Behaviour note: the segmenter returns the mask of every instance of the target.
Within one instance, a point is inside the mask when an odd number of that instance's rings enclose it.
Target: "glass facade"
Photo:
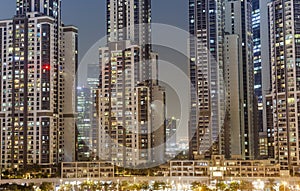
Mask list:
[[[261,42],[262,44],[261,37],[261,26],[260,28],[261,22],[261,18],[260,14],[261,10],[260,5],[260,1],[258,0],[252,0],[252,20],[253,40],[253,55],[254,75],[254,92],[257,97],[258,105],[258,128],[261,133],[263,130],[263,82],[262,75],[263,77],[262,64],[262,53],[261,49],[262,47]]]
[[[93,132],[93,123],[95,122],[94,118],[96,118],[95,113],[95,100],[93,95],[93,91],[89,88],[84,88],[81,87],[77,88],[77,111],[78,115],[77,120],[77,129],[78,133],[77,138],[78,143],[77,160],[80,161],[89,161],[95,159],[96,154],[95,156],[93,145],[93,137],[94,139]]]

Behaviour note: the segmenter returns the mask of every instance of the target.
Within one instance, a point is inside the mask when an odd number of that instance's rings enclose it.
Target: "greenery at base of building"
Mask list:
[[[53,167],[53,169],[56,169],[56,173],[53,173],[51,174],[44,171],[42,170],[44,170],[41,166],[37,165],[29,165],[22,169],[18,169],[6,170],[2,169],[1,175],[1,179],[30,179],[49,178],[55,178],[60,177],[60,166],[57,170],[57,167]]]
[[[18,191],[50,191],[54,190],[54,187],[52,183],[48,182],[43,182],[43,183],[39,185],[35,185],[32,183],[28,185],[9,184],[1,184],[0,186],[0,190]]]

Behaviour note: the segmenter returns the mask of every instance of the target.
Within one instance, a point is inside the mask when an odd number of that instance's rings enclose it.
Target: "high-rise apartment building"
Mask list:
[[[225,64],[225,72],[226,78],[225,78],[227,97],[228,102],[226,107],[228,120],[228,126],[231,132],[229,137],[225,139],[230,145],[230,155],[239,155],[245,159],[253,159],[259,154],[257,153],[258,147],[258,138],[257,121],[255,118],[257,106],[254,105],[256,102],[254,94],[253,59],[253,49],[252,26],[252,17],[251,19],[252,5],[250,0],[242,1],[233,1],[225,0],[225,34],[226,43],[224,44]]]
[[[235,34],[226,34],[225,36],[224,45],[226,45],[224,49],[224,66],[225,70],[224,72],[226,92],[227,97],[226,102],[226,120],[225,133],[224,137],[225,139],[225,143],[227,146],[225,150],[225,157],[230,159],[232,155],[241,155],[241,133],[242,121],[241,117],[236,117],[241,115],[240,106],[240,99],[239,95],[240,95],[239,65],[239,36]]]
[[[190,65],[189,63],[191,86],[191,106],[189,128],[189,132],[190,142],[189,146],[190,152],[189,151],[190,158],[210,158],[210,155],[215,154],[224,154],[223,130],[225,115],[225,98],[223,72],[223,30],[224,26],[223,7],[224,5],[222,0],[213,1],[207,0],[189,0],[189,30],[191,35],[190,40]]]
[[[259,116],[258,123],[259,131],[262,132],[263,130],[263,93],[262,82],[263,78],[262,69],[262,60],[261,51],[262,53],[261,44],[261,20],[260,15],[261,17],[260,1],[258,0],[253,0],[252,3],[252,20],[253,40],[253,56],[254,76],[254,91],[258,101],[258,112]]]
[[[63,123],[59,126],[58,130],[58,134],[63,135],[63,140],[60,140],[59,144],[62,144],[63,158],[60,160],[67,161],[74,161],[76,158],[76,145],[77,143],[75,138],[76,136],[76,101],[77,97],[76,93],[77,81],[78,55],[78,29],[73,26],[69,26],[61,25],[62,43],[59,50],[62,54],[60,58],[61,62],[61,66],[59,67],[57,72],[59,77],[57,82],[63,86],[59,87],[58,96],[58,105],[61,105],[62,109],[58,110],[59,114],[62,110],[63,114],[58,117]]]
[[[269,121],[274,123],[268,127],[269,133],[272,133],[274,141],[274,155],[275,159],[280,165],[282,170],[292,170],[292,167],[300,164],[299,151],[299,125],[300,119],[299,114],[300,110],[300,106],[299,102],[300,98],[300,2],[296,0],[273,0],[268,5],[269,10],[270,46],[270,53],[272,78],[271,105],[269,111],[273,114]]]
[[[20,169],[25,168],[29,165],[38,165],[49,171],[58,165],[61,161],[71,161],[75,159],[75,89],[76,85],[75,80],[75,74],[77,66],[77,28],[70,26],[63,26],[60,21],[60,1],[51,1],[47,3],[45,1],[19,0],[17,4],[16,14],[13,19],[0,21],[0,73],[1,77],[0,96],[1,153],[0,158],[2,169]]]
[[[257,106],[252,105],[256,102],[254,94],[253,75],[253,63],[252,20],[251,16],[252,6],[251,1],[229,1],[189,0],[190,44],[190,64],[191,94],[190,135],[190,157],[196,156],[205,157],[209,157],[213,154],[223,154],[228,158],[238,155],[246,159],[254,158],[258,155],[257,151],[258,143],[258,132],[254,117],[257,115],[256,110]]]
[[[151,39],[151,32],[150,28],[151,20],[151,0],[107,0],[107,29],[108,41],[113,42],[117,41],[121,41],[125,39],[130,39],[137,44],[146,45],[150,43]]]
[[[268,158],[269,156],[267,151],[263,145],[265,144],[267,135],[267,120],[266,105],[267,101],[265,96],[270,93],[271,85],[270,74],[270,70],[269,45],[269,34],[265,32],[269,30],[268,13],[268,7],[267,5],[268,1],[264,0],[252,0],[252,18],[253,40],[253,56],[254,78],[254,92],[257,98],[258,106],[257,104],[258,110],[258,120],[259,141],[261,145],[259,152],[259,158]]]
[[[109,0],[107,3],[107,27],[108,43],[106,47],[100,48],[100,72],[98,96],[98,113],[100,126],[99,133],[99,155],[100,159],[111,160],[115,165],[134,167],[138,165],[153,163],[158,163],[164,160],[165,126],[165,93],[163,88],[158,85],[157,74],[157,55],[152,52],[151,47],[151,35],[150,31],[151,15],[151,0]]]
[[[56,19],[59,23],[60,21],[61,16],[60,12],[61,10],[60,8],[61,4],[61,0],[44,1],[40,0],[17,0],[16,12],[17,15],[25,15],[28,13],[36,12],[37,14],[41,14],[49,16]]]
[[[151,61],[151,0],[107,0],[107,37],[108,42],[114,42],[126,40],[130,40],[134,44],[139,45],[142,50],[141,55],[144,61],[139,64],[140,69],[140,73],[138,76],[140,82],[153,78],[152,75],[151,64],[147,61]]]

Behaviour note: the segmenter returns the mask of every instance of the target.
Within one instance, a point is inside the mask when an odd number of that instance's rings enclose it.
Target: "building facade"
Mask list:
[[[214,1],[204,0],[189,0],[189,20],[190,44],[189,48],[190,56],[189,68],[190,72],[191,90],[191,106],[189,126],[189,132],[190,142],[189,146],[190,152],[189,151],[190,158],[200,157],[201,158],[208,158],[213,154],[223,154],[224,150],[223,132],[225,115],[225,98],[223,72],[223,29],[224,25],[223,14],[223,1],[221,0]]]
[[[231,133],[229,142],[230,144],[230,155],[240,155],[245,159],[254,159],[259,154],[257,153],[258,147],[258,131],[255,116],[257,115],[256,110],[257,106],[255,106],[256,98],[254,94],[253,57],[252,19],[251,17],[252,7],[251,1],[233,1],[225,0],[225,24],[226,42],[224,46],[224,53],[226,56],[225,73],[227,73],[227,77],[225,80],[226,86],[231,88],[226,90],[229,101],[232,96],[235,98],[233,103],[229,103],[230,106],[226,108],[229,122],[228,126],[230,127],[231,131],[235,131],[235,133]],[[235,81],[230,80],[230,78],[235,78]]]
[[[94,141],[94,135],[93,137],[94,131],[93,124],[94,120],[92,119],[97,118],[94,116],[95,108],[96,110],[95,103],[95,99],[93,95],[93,90],[89,89],[91,88],[78,87],[77,90],[77,145],[77,160],[80,161],[89,161],[95,159],[96,153],[94,152],[96,152],[93,141]]]
[[[99,121],[97,115],[97,103],[98,105],[97,91],[99,83],[99,72],[100,74],[99,68],[99,64],[89,64],[88,67],[88,73],[87,77],[88,77],[87,87],[90,89],[91,101],[93,101],[93,106],[91,111],[93,114],[90,120],[91,120],[92,136],[92,152],[93,156],[96,156],[96,160],[98,155],[99,157],[99,151],[98,147],[99,139]]]
[[[166,155],[171,158],[177,157],[176,156],[178,151],[177,138],[177,126],[178,122],[176,118],[174,117],[170,118],[169,117],[166,121]]]
[[[267,133],[267,118],[266,105],[267,104],[266,95],[270,93],[271,87],[270,69],[271,69],[270,63],[269,50],[269,35],[264,31],[269,31],[268,12],[268,7],[267,5],[268,1],[262,0],[252,0],[252,18],[253,40],[253,55],[254,77],[254,92],[257,98],[258,104],[258,129],[260,136],[260,142],[263,142]],[[264,149],[262,150],[259,149],[260,154],[259,155],[260,158],[268,158],[268,152]]]
[[[51,4],[44,5],[43,1],[17,1],[17,13],[12,20],[8,20],[0,21],[0,65],[1,83],[0,90],[1,94],[0,103],[1,151],[1,164],[2,169],[20,169],[25,168],[29,165],[39,165],[43,168],[51,169],[63,161],[71,161],[75,159],[75,140],[72,139],[75,132],[75,88],[75,74],[77,62],[77,30],[75,27],[63,26],[60,21],[60,1],[51,1]],[[64,97],[68,94],[68,100]]]
[[[272,117],[269,122],[274,122],[269,131],[273,134],[274,144],[274,156],[276,160],[280,165],[282,170],[291,170],[293,166],[297,166],[300,162],[299,157],[299,113],[300,107],[299,103],[300,95],[300,32],[300,5],[299,1],[291,0],[286,1],[274,0],[268,4],[269,13],[270,43],[270,51],[272,79],[271,105]]]
[[[75,138],[77,129],[76,128],[76,121],[77,115],[76,111],[77,99],[76,91],[77,83],[78,54],[78,29],[74,26],[67,26],[63,25],[61,31],[62,29],[62,46],[60,50],[62,53],[61,57],[62,65],[60,68],[61,70],[59,76],[60,76],[59,81],[64,85],[59,90],[59,101],[62,106],[63,115],[59,116],[60,120],[63,120],[63,126],[58,129],[60,133],[63,133],[63,148],[64,156],[63,161],[70,162],[76,160],[76,150],[77,142]]]
[[[240,103],[240,99],[239,94],[240,96],[239,73],[239,36],[235,34],[226,34],[224,40],[224,45],[226,45],[224,49],[224,72],[226,92],[226,115],[225,136],[224,134],[225,140],[225,144],[228,145],[225,150],[225,154],[226,158],[230,158],[232,154],[235,155],[240,155],[242,146],[241,141],[241,130],[242,118],[233,116],[241,116]]]
[[[165,93],[163,88],[159,86],[157,78],[157,55],[152,52],[150,43],[151,39],[150,27],[151,19],[151,0],[111,0],[107,2],[107,27],[108,43],[106,47],[100,48],[100,73],[98,94],[98,114],[100,126],[99,131],[99,158],[111,161],[115,164],[121,166],[135,167],[139,165],[152,164],[159,163],[164,160],[165,146]]]
[[[108,177],[113,178],[115,175],[114,168],[115,170],[113,163],[102,161],[94,161],[90,162],[63,162],[61,165],[61,177],[62,179],[66,179],[70,178],[71,179],[96,179]]]
[[[186,176],[195,177],[210,177],[210,179],[218,180],[222,180],[228,178],[241,178],[245,177],[250,178],[271,178],[283,176],[289,176],[285,174],[283,175],[280,172],[280,165],[275,165],[275,160],[251,160],[233,159],[227,160],[223,158],[225,157],[220,155],[218,156],[214,156],[209,160],[197,160],[189,161],[191,160],[181,161],[175,161],[177,160],[170,161],[170,172],[169,177],[182,177]]]

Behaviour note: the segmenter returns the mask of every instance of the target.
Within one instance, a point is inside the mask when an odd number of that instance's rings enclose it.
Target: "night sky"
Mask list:
[[[80,52],[80,57],[82,57],[87,50],[94,44],[94,42],[101,38],[105,35],[105,0],[62,0],[62,19],[65,24],[70,24],[75,25],[79,28]],[[188,22],[187,21],[188,12],[187,7],[189,2],[185,0],[152,0],[153,9],[152,7],[153,15],[153,22],[160,23],[172,25],[186,30]],[[0,19],[7,19],[12,17],[15,13],[15,4],[16,0],[1,0],[0,9]]]

